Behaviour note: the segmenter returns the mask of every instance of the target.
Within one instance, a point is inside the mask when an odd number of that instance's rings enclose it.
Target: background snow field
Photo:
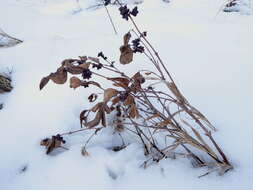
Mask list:
[[[107,16],[105,9],[92,10],[87,8],[96,2],[91,0],[0,0],[0,27],[7,33],[25,42],[12,48],[0,49],[0,70],[4,71],[8,68],[14,70],[12,75],[14,88],[11,93],[0,96],[0,103],[4,101],[4,109],[0,111],[0,190],[50,190],[55,189],[68,190],[72,189],[79,190],[83,189],[104,190],[150,190],[154,189],[181,190],[239,190],[253,190],[252,138],[253,130],[252,122],[253,72],[253,18],[250,6],[246,6],[248,10],[235,13],[226,13],[219,11],[225,2],[221,0],[173,0],[169,3],[165,3],[161,0],[145,0],[138,6],[140,13],[136,19],[141,28],[147,32],[150,40],[158,50],[181,90],[191,103],[204,113],[219,130],[214,136],[230,159],[235,169],[221,177],[214,173],[202,178],[197,178],[206,170],[193,168],[187,159],[172,160],[168,159],[146,169],[138,167],[146,160],[141,145],[133,143],[124,150],[116,153],[107,149],[120,140],[109,127],[102,133],[94,138],[86,149],[90,152],[90,157],[82,157],[81,148],[91,133],[85,132],[66,137],[68,150],[54,156],[46,156],[44,148],[39,145],[40,140],[55,134],[66,132],[79,128],[79,113],[90,106],[87,99],[92,90],[82,89],[71,90],[68,85],[57,85],[50,83],[40,92],[38,87],[41,78],[56,70],[63,59],[76,57],[82,55],[96,56],[98,52],[102,51],[113,60],[119,60],[119,48],[122,42],[122,37],[132,26],[120,17],[117,7],[108,6],[119,35],[115,35]],[[129,73],[135,73],[137,69],[146,66],[146,59],[141,56],[136,57],[134,63],[126,68],[122,65],[118,67]]]

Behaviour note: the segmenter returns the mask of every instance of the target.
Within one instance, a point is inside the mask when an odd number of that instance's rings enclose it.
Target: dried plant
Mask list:
[[[11,36],[6,33],[0,28],[0,48],[2,48],[11,47],[23,42],[23,41],[20,40]]]
[[[93,85],[102,91],[103,99],[90,109],[82,111],[80,117],[81,129],[59,135],[59,137],[86,130],[95,130],[93,135],[103,128],[107,126],[107,115],[113,118],[113,126],[116,131],[120,133],[126,130],[136,136],[143,145],[144,153],[148,158],[143,164],[144,168],[150,164],[168,158],[176,158],[181,156],[185,156],[192,159],[194,166],[210,168],[205,175],[210,173],[211,171],[218,170],[221,175],[233,168],[225,154],[212,136],[212,132],[216,130],[207,118],[198,110],[190,104],[180,91],[163,61],[155,49],[147,38],[147,32],[142,32],[134,20],[134,17],[138,15],[138,10],[136,6],[131,10],[126,6],[117,1],[120,13],[123,19],[129,21],[134,25],[134,29],[125,34],[123,38],[123,43],[120,49],[120,54],[119,63],[110,61],[101,51],[97,57],[82,56],[77,59],[65,59],[55,73],[52,73],[41,80],[40,89],[44,88],[50,80],[57,84],[62,84],[66,82],[68,74],[75,75],[70,78],[70,87],[75,89],[82,87],[87,88]],[[133,54],[138,54],[146,56],[155,68],[154,71],[141,69],[133,75],[129,75],[117,68],[117,64],[127,65],[133,63]],[[90,102],[98,101],[99,93],[92,93],[88,98]],[[104,88],[100,82],[102,79],[111,83],[111,88]],[[112,72],[117,77],[108,77],[104,71]],[[125,145],[116,150],[124,149]],[[84,147],[85,156],[87,153],[86,148]],[[48,146],[47,154],[51,151]],[[133,34],[136,38],[132,39]]]

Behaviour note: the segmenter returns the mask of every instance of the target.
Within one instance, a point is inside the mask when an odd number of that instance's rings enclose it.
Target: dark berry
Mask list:
[[[94,64],[93,63],[92,68],[96,68],[97,70],[101,69],[103,65],[101,63],[99,64]]]
[[[124,19],[128,20],[130,15],[130,11],[127,7],[126,4],[125,6],[121,6],[119,9],[121,15],[123,19]]]
[[[103,52],[99,52],[98,55],[98,57],[101,57],[105,60],[107,60],[107,58],[108,57],[104,56]]]
[[[88,69],[84,69],[82,75],[83,79],[90,79],[91,78],[92,72]]]
[[[111,2],[111,0],[105,0],[104,5],[106,6],[110,4]]]
[[[132,15],[136,17],[139,12],[138,13],[138,8],[136,7],[135,6],[131,12],[131,16]]]

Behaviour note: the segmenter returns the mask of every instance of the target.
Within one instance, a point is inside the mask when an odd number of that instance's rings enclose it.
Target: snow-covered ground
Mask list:
[[[7,33],[25,42],[12,48],[0,49],[0,70],[3,71],[7,68],[14,70],[12,74],[14,90],[9,94],[0,97],[0,102],[4,101],[4,109],[0,111],[0,190],[88,189],[101,190],[118,189],[122,190],[159,189],[182,190],[186,189],[253,190],[252,136],[253,132],[252,126],[253,68],[252,64],[253,56],[253,16],[249,15],[249,8],[247,14],[237,13],[224,13],[220,11],[224,2],[220,0],[174,0],[169,3],[165,3],[161,0],[145,0],[139,7],[140,13],[136,20],[143,30],[148,31],[148,36],[160,53],[184,94],[190,101],[194,105],[204,112],[219,130],[214,136],[227,154],[235,168],[223,176],[218,176],[214,173],[203,178],[196,178],[206,170],[192,168],[191,164],[186,159],[172,160],[167,159],[144,170],[140,165],[145,159],[142,149],[139,144],[132,144],[122,151],[115,153],[106,148],[116,143],[119,137],[112,134],[112,130],[108,127],[103,134],[99,135],[92,140],[88,147],[90,156],[86,157],[81,155],[81,149],[89,135],[86,131],[66,138],[69,150],[55,156],[48,156],[39,144],[41,139],[58,133],[65,132],[79,128],[79,112],[89,107],[87,100],[88,92],[84,89],[71,90],[67,84],[61,86],[50,83],[42,92],[38,87],[41,78],[51,72],[55,71],[63,59],[86,55],[96,56],[101,49],[109,58],[117,60],[119,56],[119,47],[122,42],[122,35],[133,27],[129,23],[120,18],[117,7],[108,7],[119,34],[115,35],[108,18],[105,9],[91,10],[85,10],[94,2],[85,0],[76,1],[72,0],[1,0],[0,25]],[[137,67],[142,68],[146,60],[138,57],[128,71],[135,73]]]

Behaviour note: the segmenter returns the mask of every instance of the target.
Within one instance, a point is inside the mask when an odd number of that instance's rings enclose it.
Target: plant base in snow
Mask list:
[[[83,110],[80,114],[80,119],[81,129],[67,133],[59,134],[49,139],[44,139],[41,144],[47,147],[47,154],[59,147],[64,143],[63,136],[87,130],[94,130],[93,134],[87,141],[82,151],[84,155],[88,155],[86,147],[91,138],[99,132],[103,132],[103,128],[108,127],[108,117],[113,121],[111,125],[117,133],[121,134],[127,131],[133,136],[137,137],[138,141],[143,147],[144,153],[147,157],[147,161],[142,165],[146,167],[151,163],[156,163],[163,159],[170,158],[176,158],[182,155],[189,158],[194,161],[194,166],[212,168],[205,173],[208,174],[212,171],[218,170],[221,175],[230,170],[232,166],[225,154],[215,140],[212,134],[216,129],[202,113],[190,104],[180,91],[159,54],[152,45],[147,38],[147,32],[142,32],[133,19],[139,13],[137,7],[130,9],[116,1],[120,6],[119,10],[122,18],[133,23],[134,29],[123,35],[123,45],[119,48],[121,54],[119,59],[119,63],[112,61],[100,51],[97,57],[82,56],[77,59],[68,59],[64,60],[56,72],[50,74],[42,79],[40,85],[40,89],[43,89],[48,82],[52,81],[57,84],[64,84],[67,80],[68,75],[75,75],[70,78],[70,88],[87,88],[94,86],[98,88],[99,92],[92,93],[88,98],[89,102],[97,103],[89,109]],[[126,66],[134,61],[134,55],[140,54],[146,56],[155,69],[151,70],[140,68],[137,72],[129,74],[122,71],[118,68],[118,63]],[[101,79],[111,86],[106,87],[101,84]],[[105,75],[108,71],[112,74]]]

